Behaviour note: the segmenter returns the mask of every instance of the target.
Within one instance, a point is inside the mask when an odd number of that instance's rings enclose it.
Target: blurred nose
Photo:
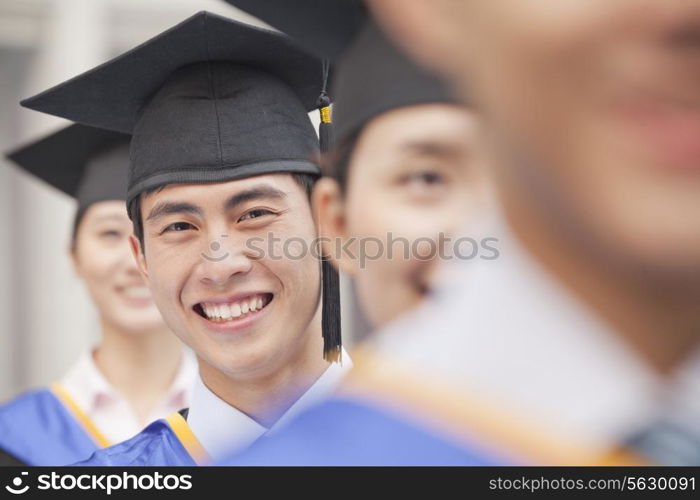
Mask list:
[[[438,290],[451,286],[456,279],[453,272],[449,271],[450,267],[449,263],[454,259],[454,252],[453,243],[456,230],[453,226],[445,225],[442,231],[423,235],[420,239],[420,243],[414,246],[416,253],[414,257],[414,275],[417,280],[430,291]]]

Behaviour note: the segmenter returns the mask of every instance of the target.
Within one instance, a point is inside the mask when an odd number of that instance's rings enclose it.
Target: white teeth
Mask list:
[[[219,306],[219,312],[221,316],[223,319],[227,319],[231,318],[231,311],[228,304],[222,304],[220,305]]]
[[[232,316],[236,318],[240,316],[241,316],[242,313],[240,305],[237,303],[235,303],[231,305],[231,312]]]
[[[262,296],[258,295],[238,302],[226,304],[218,303],[201,303],[201,307],[208,319],[216,321],[225,321],[237,318],[248,313],[262,309],[265,303]]]

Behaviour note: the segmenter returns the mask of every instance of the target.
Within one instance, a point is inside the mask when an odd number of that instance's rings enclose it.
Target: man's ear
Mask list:
[[[327,177],[323,177],[315,184],[312,196],[312,205],[319,230],[319,236],[321,240],[321,252],[328,257],[333,265],[339,271],[351,275],[355,273],[356,265],[348,255],[344,255],[342,251],[348,239],[344,204],[340,187],[337,181]]]
[[[140,242],[132,233],[129,237],[129,241],[132,253],[133,256],[137,264],[137,266],[144,279],[148,280],[148,274],[146,260]]]

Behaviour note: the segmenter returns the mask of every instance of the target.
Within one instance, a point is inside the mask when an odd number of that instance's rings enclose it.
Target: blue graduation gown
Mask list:
[[[589,448],[581,436],[558,436],[549,428],[506,409],[488,398],[486,391],[468,390],[431,379],[428,374],[418,373],[409,366],[396,364],[367,353],[358,352],[353,355],[354,368],[335,395],[299,416],[276,435],[259,440],[246,450],[221,461],[218,465],[401,466],[535,465],[620,465],[641,464],[640,460],[622,450]]]
[[[109,445],[106,440],[76,405],[60,385],[55,384],[51,387],[28,392],[19,396],[0,407],[0,447],[29,465],[42,466],[58,466],[70,464],[88,457],[102,446]]]
[[[206,453],[188,426],[186,421],[180,413],[175,413],[164,419],[160,419],[152,423],[134,437],[110,447],[96,451],[90,458],[74,465],[83,466],[192,466],[208,461]]]
[[[257,442],[244,452],[222,461],[219,465],[320,466],[432,466],[494,465],[504,465],[508,463],[504,458],[477,446],[463,447],[395,413],[357,401],[339,398],[333,398],[300,416],[277,435]]]

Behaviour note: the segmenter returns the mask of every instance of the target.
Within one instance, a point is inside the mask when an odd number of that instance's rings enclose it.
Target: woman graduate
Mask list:
[[[294,415],[332,392],[351,365],[341,349],[338,311],[337,274],[328,271],[313,247],[317,234],[310,203],[310,189],[318,175],[319,140],[307,112],[326,105],[324,63],[300,50],[284,35],[201,12],[113,60],[23,102],[24,106],[132,134],[127,203],[135,231],[131,241],[142,275],[146,278],[161,312],[172,329],[198,355],[199,373],[189,410],[155,422],[133,438],[97,453],[82,465],[190,465],[215,459],[231,448],[240,449],[279,430]]]
[[[187,406],[195,371],[194,362],[165,325],[137,268],[128,244],[131,227],[125,208],[129,136],[82,125],[72,125],[9,154],[9,158],[24,169],[77,200],[78,207],[74,221],[70,253],[76,272],[85,284],[99,315],[100,339],[96,348],[87,350],[61,380],[47,388],[25,393],[0,407],[0,447],[30,465],[65,465],[88,457],[96,450],[135,435],[147,422]]]

